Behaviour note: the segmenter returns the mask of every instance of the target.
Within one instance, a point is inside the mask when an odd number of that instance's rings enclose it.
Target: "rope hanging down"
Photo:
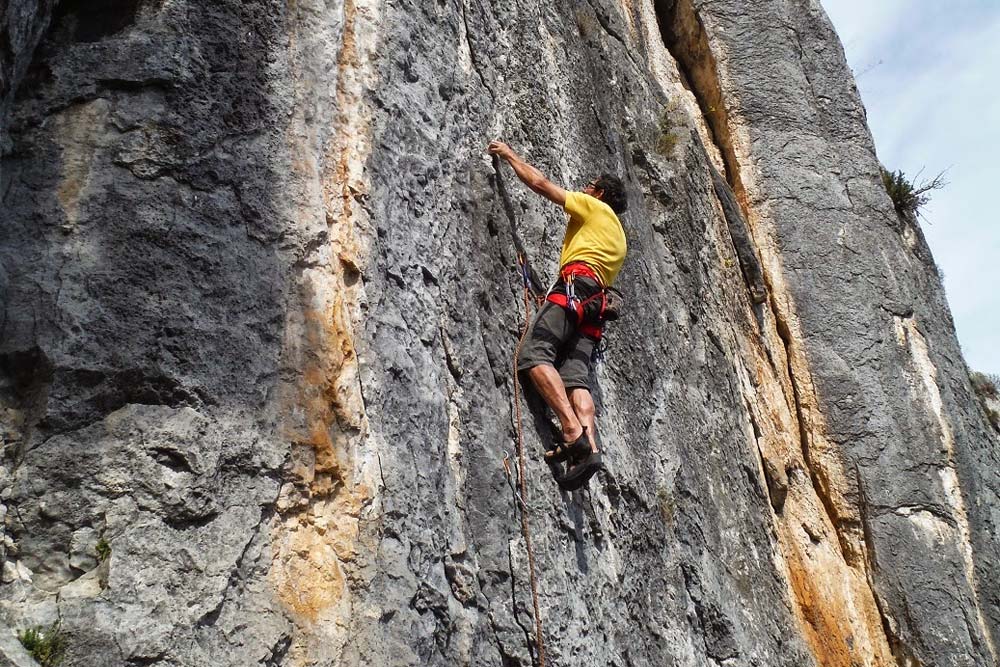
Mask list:
[[[527,504],[526,469],[523,436],[521,406],[518,375],[518,363],[520,351],[529,329],[531,314],[530,302],[533,296],[537,307],[541,300],[532,293],[530,273],[523,254],[519,253],[518,260],[524,287],[525,324],[513,356],[513,373],[515,416],[517,436],[518,476],[520,493],[516,495],[520,503],[521,528],[527,551],[535,630],[535,642],[539,667],[545,667],[545,658],[543,630],[540,614],[537,578],[535,570],[535,562],[529,523],[529,508]],[[509,480],[511,475],[505,456],[504,468]]]
[[[520,352],[529,329],[531,317],[531,301],[535,300],[536,308],[540,306],[545,297],[538,297],[535,293],[543,291],[541,284],[527,263],[524,247],[516,228],[516,219],[513,205],[503,180],[498,158],[495,154],[491,160],[495,173],[495,181],[505,213],[509,221],[524,291],[525,323],[513,356],[513,381],[514,387],[513,398],[517,436],[518,476],[519,494],[514,488],[510,467],[506,455],[503,461],[503,467],[519,505],[521,520],[521,530],[527,551],[535,630],[535,646],[538,659],[538,667],[546,667],[543,630],[540,613],[537,576],[529,522],[529,507],[527,501],[526,468],[523,438],[520,387],[517,370]]]

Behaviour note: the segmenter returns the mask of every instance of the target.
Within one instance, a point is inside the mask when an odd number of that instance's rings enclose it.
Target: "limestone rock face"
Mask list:
[[[594,0],[572,3],[267,0],[9,0],[0,12],[0,377],[1,622],[13,630],[58,621],[67,641],[66,665],[403,665],[970,666],[1000,666],[1000,441],[973,393],[935,266],[917,224],[897,217],[882,187],[864,112],[833,28],[814,0]],[[576,189],[601,172],[617,172],[628,184],[628,256],[618,282],[629,304],[593,377],[606,468],[583,493],[560,493],[542,459],[551,421],[530,391],[521,403],[528,497],[519,493],[513,359],[526,314],[515,254],[524,249],[539,275],[554,276],[565,216],[483,152],[492,138],[502,138],[555,181]]]
[[[36,47],[47,27],[53,6],[57,0],[7,0],[0,10],[0,120],[7,117],[17,87],[21,82],[30,63]]]

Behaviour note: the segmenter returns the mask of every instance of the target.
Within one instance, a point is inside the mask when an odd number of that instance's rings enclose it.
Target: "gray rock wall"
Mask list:
[[[6,121],[15,92],[21,83],[25,72],[31,62],[36,46],[47,28],[55,0],[8,0],[0,10],[0,141],[4,141]]]
[[[755,237],[774,285],[776,312],[788,321],[792,374],[814,475],[846,552],[866,558],[890,643],[899,662],[923,664],[991,664],[997,660],[998,589],[991,571],[998,555],[997,504],[1000,482],[996,439],[978,412],[938,276],[916,221],[897,219],[876,178],[878,166],[858,95],[831,27],[817,3],[754,3],[739,13],[714,4],[699,5],[705,30],[719,61],[733,157],[745,189]],[[782,57],[760,58],[760,48],[741,36],[777,25],[784,29],[769,32],[768,48]],[[931,560],[938,561],[929,577],[927,567]]]
[[[933,263],[915,223],[898,220],[880,186],[870,133],[839,44],[819,6],[802,0],[542,3],[378,1],[216,2],[108,0],[97,6],[62,0],[38,49],[12,48],[21,65],[4,65],[5,81],[19,80],[0,172],[3,286],[0,380],[4,538],[0,617],[12,628],[62,621],[70,665],[539,665],[526,544],[504,460],[516,471],[512,355],[525,317],[514,248],[525,248],[540,275],[553,275],[565,218],[482,153],[489,139],[502,137],[556,181],[575,188],[603,170],[627,179],[629,256],[619,278],[630,310],[610,331],[608,359],[595,372],[599,435],[608,467],[584,493],[560,494],[541,458],[551,423],[530,391],[523,403],[529,516],[546,665],[996,665],[1000,594],[990,575],[998,561],[998,441],[974,398]],[[44,7],[24,13],[33,27],[45,25]]]

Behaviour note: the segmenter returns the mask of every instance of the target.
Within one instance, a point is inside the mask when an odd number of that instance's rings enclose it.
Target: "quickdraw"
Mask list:
[[[544,301],[544,297],[539,297],[535,289],[536,281],[533,279],[531,270],[523,253],[519,253],[517,256],[519,271],[522,278],[523,287],[525,294],[535,301],[536,308],[540,306]],[[526,313],[526,317],[530,318],[530,313]]]

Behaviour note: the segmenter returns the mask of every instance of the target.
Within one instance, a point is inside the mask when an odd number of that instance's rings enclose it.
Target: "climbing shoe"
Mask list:
[[[556,440],[554,448],[545,452],[545,461],[548,463],[558,463],[573,458],[580,458],[590,451],[590,445],[587,437],[586,426],[581,435],[573,442],[565,442],[560,437]]]
[[[597,472],[603,468],[602,455],[600,452],[590,452],[585,456],[571,463],[566,473],[557,480],[561,489],[567,491],[575,491],[586,485],[589,481]]]

